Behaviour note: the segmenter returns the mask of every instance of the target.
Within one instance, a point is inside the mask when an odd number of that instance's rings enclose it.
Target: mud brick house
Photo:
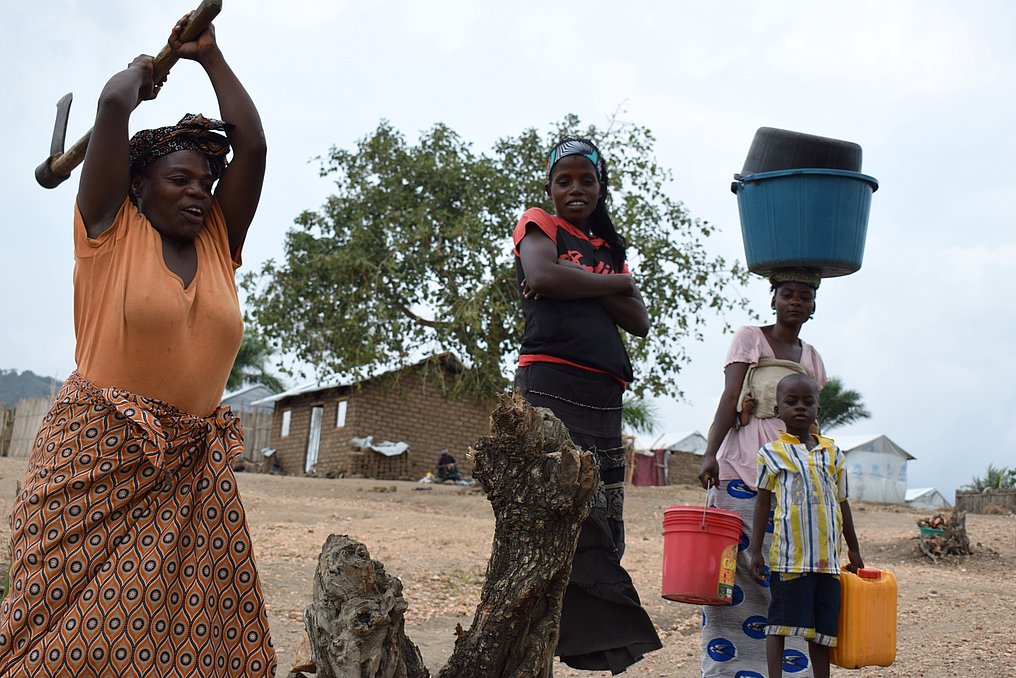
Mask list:
[[[667,454],[665,462],[667,470],[666,484],[676,485],[680,484],[699,485],[698,475],[702,462],[707,443],[706,437],[698,431],[677,434],[675,442],[667,444],[664,448]]]
[[[461,472],[467,477],[473,467],[466,457],[468,448],[489,431],[489,416],[494,402],[473,398],[455,399],[444,395],[450,375],[465,369],[452,354],[440,354],[411,365],[356,381],[347,377],[338,376],[304,385],[259,401],[275,404],[269,441],[272,463],[285,474],[330,477],[363,477],[394,480],[416,480],[433,471],[441,449],[446,447],[457,458]],[[390,452],[403,446],[382,443],[405,443],[409,448],[389,456],[364,443],[368,437],[377,447]]]

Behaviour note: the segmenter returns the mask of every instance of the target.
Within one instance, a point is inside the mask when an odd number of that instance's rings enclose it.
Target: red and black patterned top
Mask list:
[[[536,300],[521,298],[525,327],[520,353],[520,367],[539,362],[561,363],[591,371],[608,373],[624,384],[633,378],[631,363],[615,322],[597,298],[558,300],[542,297]],[[525,276],[519,255],[518,246],[531,223],[556,243],[558,258],[578,263],[587,270],[601,274],[630,273],[625,263],[620,271],[614,270],[610,248],[604,240],[588,235],[568,222],[535,207],[524,212],[513,233],[516,274],[520,287]]]

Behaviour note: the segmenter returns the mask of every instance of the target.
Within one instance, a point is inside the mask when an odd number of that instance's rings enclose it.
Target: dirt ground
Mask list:
[[[483,579],[493,528],[493,514],[483,494],[453,486],[362,480],[337,480],[238,474],[269,609],[273,637],[279,653],[279,676],[285,676],[302,635],[302,610],[309,601],[312,577],[320,547],[329,533],[347,534],[367,545],[373,557],[383,562],[388,572],[402,578],[408,603],[407,632],[420,647],[427,664],[435,674],[451,653],[456,623],[468,628]],[[917,519],[931,513],[863,503],[852,507],[865,564],[893,571],[899,583],[898,646],[894,665],[849,671],[833,667],[833,677],[1016,676],[1016,642],[1013,621],[1016,550],[1016,516],[968,515],[967,526],[976,554],[935,564],[916,553]],[[626,672],[630,676],[698,677],[700,615],[697,607],[660,599],[663,510],[670,505],[700,504],[704,498],[702,489],[681,486],[661,488],[629,488],[626,499],[627,552],[624,560],[665,645]],[[0,459],[0,515],[7,517],[17,481],[24,473],[24,461]],[[555,676],[594,675],[558,665]],[[5,517],[0,526],[0,544],[6,544],[9,531]]]

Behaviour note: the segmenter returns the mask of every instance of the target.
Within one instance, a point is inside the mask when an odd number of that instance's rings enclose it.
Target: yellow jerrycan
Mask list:
[[[841,596],[837,645],[831,649],[830,658],[832,663],[843,668],[852,669],[870,665],[889,666],[894,662],[896,654],[897,624],[897,584],[895,576],[890,571],[871,568],[862,568],[855,574],[842,569],[840,576]]]

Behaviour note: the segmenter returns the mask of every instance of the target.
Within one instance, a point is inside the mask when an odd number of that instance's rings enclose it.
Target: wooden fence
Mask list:
[[[6,456],[9,445],[12,432],[13,422],[13,411],[4,403],[0,401],[0,456]]]
[[[234,412],[239,418],[244,428],[245,436],[244,452],[242,453],[241,458],[254,464],[260,466],[264,460],[263,451],[270,446],[270,433],[273,415],[273,411],[233,408]]]
[[[53,404],[53,398],[49,397],[22,399],[17,403],[14,415],[14,419],[7,456],[15,458],[27,458],[30,454],[33,445],[43,419]]]
[[[989,513],[989,506],[994,510],[1002,509],[1012,513],[1016,513],[1016,489],[990,489],[982,492],[970,491],[956,491],[955,510],[978,514]]]

